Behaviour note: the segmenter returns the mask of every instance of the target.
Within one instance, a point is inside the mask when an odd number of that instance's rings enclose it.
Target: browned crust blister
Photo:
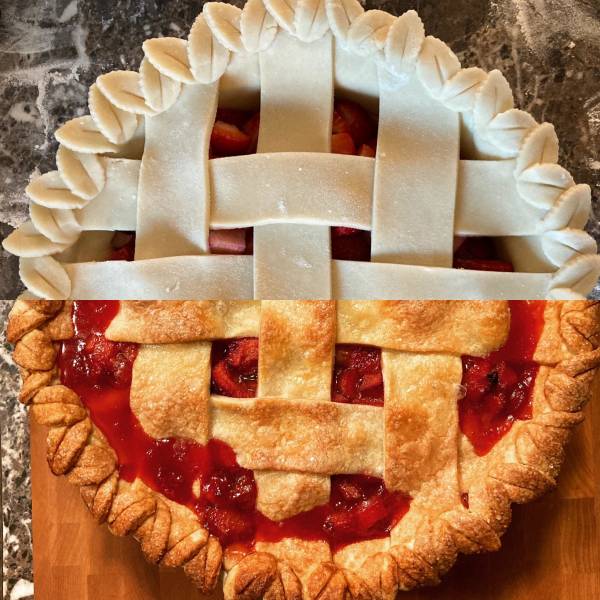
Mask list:
[[[223,585],[226,599],[266,599],[270,600],[313,599],[393,599],[398,591],[439,582],[459,555],[496,550],[511,518],[511,504],[531,501],[555,485],[571,429],[583,419],[581,411],[590,396],[594,374],[600,362],[600,303],[588,301],[561,302],[559,307],[560,361],[540,368],[543,385],[531,420],[522,422],[511,439],[511,463],[500,459],[486,465],[478,480],[469,509],[460,508],[442,514],[433,522],[421,527],[411,545],[394,545],[387,550],[365,558],[362,568],[348,571],[332,562],[315,563],[304,573],[296,573],[288,563],[266,552],[228,552],[225,561],[220,543],[201,526],[190,510],[180,508],[137,481],[131,484],[119,479],[116,455],[95,427],[76,393],[59,383],[56,361],[59,341],[73,335],[69,302],[18,300],[8,321],[7,340],[15,345],[13,359],[20,368],[23,382],[19,400],[28,405],[35,420],[48,427],[47,460],[54,475],[66,475],[71,483],[79,486],[86,505],[98,522],[107,522],[114,535],[132,535],[139,541],[145,557],[154,564],[182,568],[203,593],[215,588],[222,568],[227,572]]]

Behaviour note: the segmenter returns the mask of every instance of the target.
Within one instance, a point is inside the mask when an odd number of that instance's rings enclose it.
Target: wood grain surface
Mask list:
[[[600,387],[597,380],[594,400],[586,409],[586,420],[574,433],[556,490],[534,503],[514,507],[512,524],[504,537],[502,549],[496,553],[461,558],[439,587],[401,594],[402,600],[527,600],[540,598],[544,600],[590,600],[600,598]],[[159,569],[146,563],[134,539],[113,537],[105,526],[98,526],[87,512],[77,489],[69,485],[65,479],[52,476],[45,462],[45,429],[31,423],[35,600],[195,600],[203,598],[188,581],[181,570]],[[220,590],[209,598],[223,598]]]

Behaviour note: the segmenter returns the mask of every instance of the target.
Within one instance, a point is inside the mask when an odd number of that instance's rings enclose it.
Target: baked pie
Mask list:
[[[98,522],[107,522],[113,534],[136,536],[147,559],[164,566],[181,567],[203,593],[214,588],[223,568],[226,599],[394,598],[397,591],[438,582],[459,554],[495,550],[509,522],[511,502],[526,503],[554,485],[571,428],[579,422],[600,357],[600,304],[587,301],[489,301],[485,302],[411,301],[32,301],[18,300],[11,311],[7,333],[24,380],[20,398],[39,422],[48,426],[48,460],[52,473],[68,475]]]
[[[139,72],[116,71],[99,76],[89,92],[89,114],[69,121],[57,130],[57,169],[33,180],[27,189],[31,218],[4,240],[4,248],[21,257],[20,274],[25,285],[35,296],[52,299],[277,299],[308,298],[411,299],[434,298],[576,299],[590,293],[600,274],[596,243],[583,229],[590,211],[590,192],[558,164],[558,141],[552,124],[536,122],[528,112],[514,108],[512,90],[500,72],[461,67],[456,55],[441,40],[425,35],[422,22],[413,10],[396,17],[379,10],[364,10],[357,0],[249,0],[243,9],[222,3],[206,3],[186,40],[168,37],[146,40]]]

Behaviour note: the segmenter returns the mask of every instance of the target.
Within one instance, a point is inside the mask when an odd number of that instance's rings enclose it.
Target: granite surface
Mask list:
[[[87,88],[100,73],[112,69],[136,69],[142,57],[141,46],[143,39],[159,35],[184,36],[204,2],[167,0],[0,0],[0,237],[4,237],[27,217],[27,200],[23,191],[32,174],[54,169],[55,142],[51,133],[67,118],[86,113]],[[419,11],[428,32],[447,41],[459,56],[464,66],[478,65],[487,70],[499,67],[513,85],[517,105],[532,112],[537,119],[554,122],[561,142],[561,161],[573,174],[577,181],[592,184],[595,210],[587,229],[600,240],[600,45],[600,2],[593,0],[369,0],[366,8],[380,8],[398,14],[413,7]],[[24,410],[17,401],[17,376],[4,337],[0,337],[0,415],[2,426],[3,600],[27,598],[32,590],[28,435]],[[15,258],[0,250],[0,298],[13,298],[21,291]],[[4,322],[10,303],[3,300],[0,304],[0,329],[4,332]]]
[[[29,443],[26,410],[18,401],[18,390],[20,383],[16,367],[12,360],[9,346],[5,338],[5,322],[12,303],[2,299],[0,306],[0,444],[2,455],[2,473],[0,493],[2,501],[3,580],[3,599],[17,600],[31,597],[33,589],[31,535],[31,503]]]
[[[184,36],[203,3],[199,0],[178,1],[170,0],[0,0],[0,238],[6,236],[27,217],[27,200],[23,191],[31,175],[55,169],[54,157],[57,145],[52,133],[67,119],[87,112],[86,101],[88,87],[100,73],[113,69],[136,69],[142,57],[141,44],[144,39],[155,36]],[[513,86],[517,106],[532,112],[537,119],[554,122],[561,142],[561,161],[573,174],[577,181],[591,184],[594,190],[594,213],[587,229],[600,240],[600,90],[600,1],[591,0],[367,0],[366,8],[381,8],[397,14],[413,7],[418,10],[429,33],[447,41],[458,54],[464,66],[480,66],[487,70],[500,68]],[[21,290],[16,259],[0,250],[0,298],[14,298]]]

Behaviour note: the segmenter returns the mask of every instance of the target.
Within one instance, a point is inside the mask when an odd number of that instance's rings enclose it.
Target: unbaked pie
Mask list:
[[[398,18],[379,10],[365,11],[357,0],[249,0],[242,10],[224,3],[206,3],[186,40],[167,37],[147,40],[139,72],[117,71],[99,76],[89,93],[89,114],[69,121],[58,130],[57,170],[34,179],[28,187],[31,218],[4,241],[5,248],[21,257],[20,272],[26,287],[38,297],[90,299],[415,298],[580,298],[591,291],[600,273],[595,241],[582,230],[590,212],[590,187],[575,184],[569,173],[558,165],[558,141],[551,123],[538,124],[529,113],[514,108],[512,91],[501,72],[461,67],[456,55],[440,40],[426,35],[418,15],[410,10]]]
[[[147,559],[163,566],[181,566],[202,592],[213,589],[223,569],[226,599],[394,598],[397,591],[438,582],[459,554],[495,550],[510,520],[510,502],[527,502],[554,485],[571,428],[579,422],[600,357],[600,304],[584,301],[391,302],[359,301],[76,301],[18,301],[11,312],[7,333],[24,380],[20,398],[39,422],[48,426],[48,461],[53,474],[66,474],[98,521],[107,523],[115,535],[135,535]]]

